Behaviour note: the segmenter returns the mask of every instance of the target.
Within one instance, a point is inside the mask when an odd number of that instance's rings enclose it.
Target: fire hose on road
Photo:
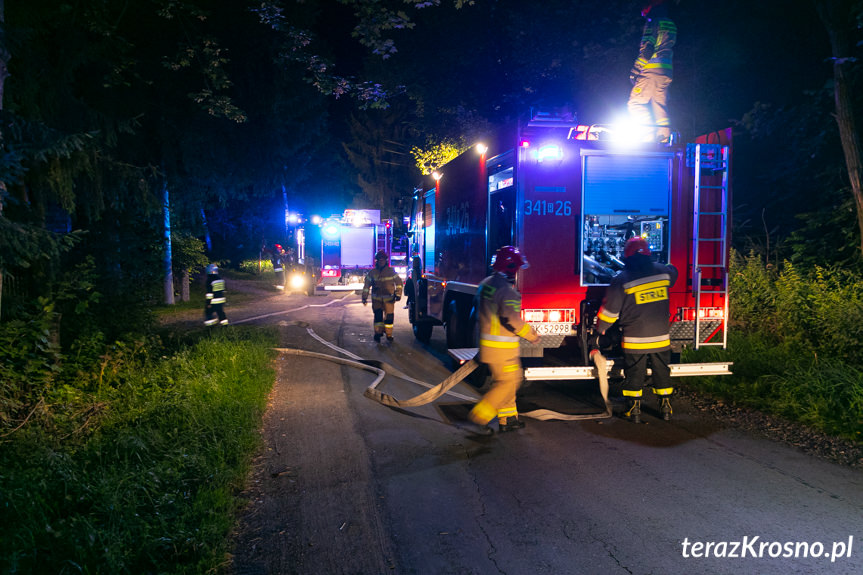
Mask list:
[[[416,407],[428,404],[447,394],[474,403],[480,398],[463,395],[450,390],[480,366],[475,359],[470,359],[436,386],[411,377],[391,365],[381,361],[363,359],[321,338],[304,322],[293,322],[305,328],[312,337],[328,347],[352,358],[351,359],[293,348],[274,348],[281,353],[309,357],[333,362],[371,372],[376,374],[375,380],[367,387],[364,393],[365,397],[389,407],[398,408]],[[608,378],[605,358],[600,354],[594,354],[594,358],[601,393],[606,409],[600,413],[580,414],[567,414],[545,409],[539,409],[519,414],[538,420],[555,420],[572,421],[608,418],[612,416],[612,407],[608,397]],[[378,387],[388,375],[429,388],[421,394],[405,399],[400,399],[380,391]]]

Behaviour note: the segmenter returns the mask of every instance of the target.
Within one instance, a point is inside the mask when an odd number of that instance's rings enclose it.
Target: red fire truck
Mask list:
[[[610,279],[623,268],[622,255],[625,240],[638,234],[648,241],[655,261],[674,264],[681,276],[670,292],[672,340],[677,351],[683,346],[727,345],[728,294],[727,267],[729,245],[731,129],[700,137],[689,143],[652,144],[627,142],[611,126],[585,125],[537,112],[483,144],[476,145],[439,169],[425,186],[415,191],[409,232],[412,257],[409,317],[416,339],[427,343],[435,326],[444,326],[449,354],[463,363],[477,352],[474,299],[479,282],[490,273],[489,260],[499,246],[517,245],[530,263],[517,277],[517,287],[523,296],[522,313],[542,337],[538,344],[522,343],[522,355],[555,361],[538,361],[539,368],[526,370],[527,379],[583,379],[593,377],[588,361],[587,341],[594,329],[596,315]],[[729,363],[677,365],[672,366],[673,376],[729,373]]]
[[[393,241],[394,225],[391,219],[380,219],[380,210],[370,210],[348,209],[340,216],[335,216],[322,223],[321,232],[321,284],[326,291],[341,291],[362,289],[365,275],[374,267],[374,254],[381,249],[390,254]]]

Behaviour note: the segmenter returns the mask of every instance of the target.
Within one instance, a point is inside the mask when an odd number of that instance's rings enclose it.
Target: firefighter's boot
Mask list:
[[[380,343],[381,339],[383,334],[379,333],[375,333],[373,337],[376,342],[379,343]]]
[[[660,405],[660,412],[664,421],[669,421],[672,414],[672,409],[670,401],[670,397],[665,396],[661,398]]]
[[[514,431],[525,427],[525,423],[518,418],[519,417],[511,416],[499,419],[499,430],[501,433],[505,432]]]
[[[627,403],[627,410],[624,412],[623,417],[628,420],[634,423],[640,423],[641,407],[641,399],[629,399]]]
[[[482,424],[468,419],[468,420],[458,423],[457,426],[462,428],[472,434],[480,436],[490,436],[494,434],[494,430],[486,424]]]

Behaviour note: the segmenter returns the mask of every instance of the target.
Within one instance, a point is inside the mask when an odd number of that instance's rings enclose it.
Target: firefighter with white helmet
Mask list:
[[[367,306],[369,295],[371,295],[374,318],[374,340],[379,343],[384,334],[389,342],[393,342],[394,316],[394,303],[402,298],[403,282],[400,276],[389,264],[389,258],[385,250],[379,250],[374,257],[375,267],[366,275],[362,295],[362,304]]]
[[[622,392],[627,401],[627,408],[624,417],[634,422],[640,422],[642,391],[645,384],[648,364],[651,368],[654,393],[660,398],[660,412],[665,420],[669,420],[672,412],[670,401],[673,390],[670,376],[669,291],[676,281],[678,273],[674,265],[652,262],[650,247],[642,237],[633,237],[626,241],[624,248],[624,269],[612,279],[597,315],[597,331],[603,334],[616,323],[622,331],[622,345],[624,356],[624,380]]]
[[[205,318],[204,325],[211,326],[217,324],[226,325],[229,323],[225,313],[223,307],[226,302],[225,291],[225,281],[219,276],[219,269],[216,264],[212,263],[206,267],[206,291]]]
[[[516,430],[525,426],[519,419],[516,404],[516,393],[523,380],[523,371],[520,358],[520,338],[536,343],[540,336],[521,318],[521,294],[513,287],[518,270],[528,267],[527,261],[515,246],[505,246],[498,249],[490,264],[494,273],[480,282],[475,301],[478,312],[480,338],[478,360],[489,367],[492,378],[491,388],[471,410],[468,418],[479,427],[476,432],[485,435],[491,434],[492,430],[488,425],[494,418],[498,419],[500,432]]]

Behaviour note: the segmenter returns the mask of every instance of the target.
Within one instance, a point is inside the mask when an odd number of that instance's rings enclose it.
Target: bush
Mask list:
[[[154,359],[145,353],[127,355],[115,370],[106,371],[99,390],[78,398],[97,406],[89,420],[90,433],[48,437],[24,427],[0,446],[0,520],[5,527],[0,534],[0,571],[5,573],[64,572],[112,573],[197,573],[209,571],[222,562],[236,504],[235,491],[240,488],[259,440],[258,428],[273,377],[270,361],[276,333],[244,332],[229,328],[167,358]]]
[[[735,253],[732,257],[730,270],[731,314],[732,325],[748,333],[761,333],[785,342],[799,342],[812,353],[856,364],[863,356],[863,280],[857,273],[841,269],[816,267],[804,273],[791,263],[785,262],[781,270],[777,271],[771,266],[765,266],[757,256],[751,254],[744,259]]]
[[[751,254],[745,258],[733,253],[730,271],[731,326],[727,351],[707,347],[697,351],[687,350],[685,357],[688,361],[733,361],[731,376],[692,379],[690,383],[694,388],[803,423],[832,434],[860,441],[863,419],[863,278],[849,270],[817,267],[805,271],[787,262],[778,271]]]
[[[240,262],[239,267],[240,271],[252,274],[267,273],[265,272],[273,273],[274,271],[272,263],[269,259],[264,259],[260,260],[244,260]]]

